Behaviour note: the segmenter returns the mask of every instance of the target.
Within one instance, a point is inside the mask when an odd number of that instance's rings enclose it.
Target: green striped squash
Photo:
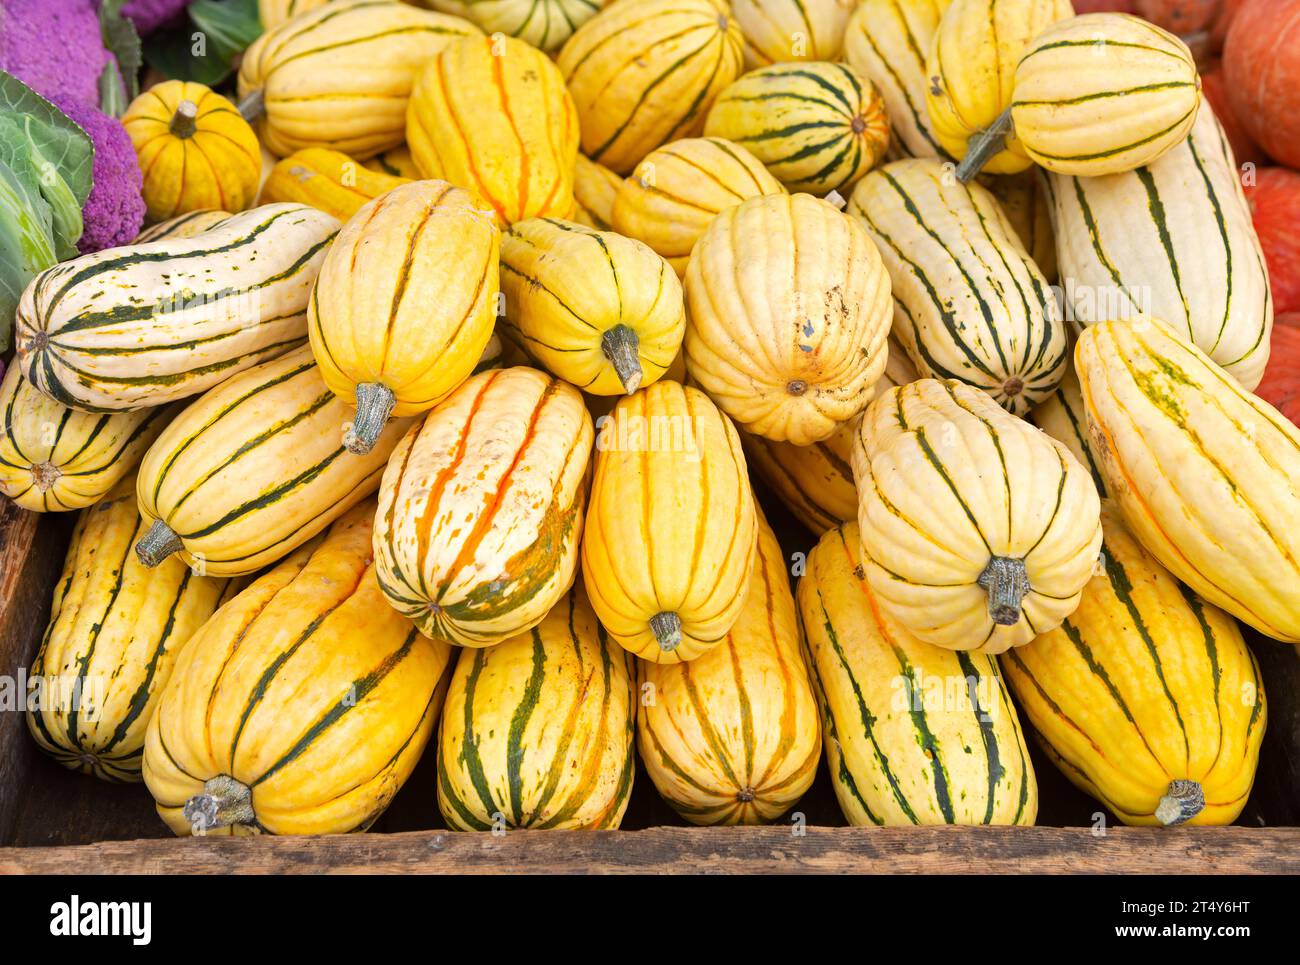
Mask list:
[[[1048,175],[1062,277],[1068,280],[1066,305],[1073,318],[1084,325],[1146,313],[1167,322],[1229,372],[1248,391],[1260,382],[1268,359],[1273,310],[1267,271],[1229,144],[1211,109],[1203,106],[1188,138],[1146,167],[1103,177]]]
[[[184,213],[144,228],[136,238],[132,244],[141,244],[173,238],[190,238],[202,233],[230,217],[230,212],[213,209],[201,209]]]
[[[633,752],[635,698],[631,655],[608,639],[580,588],[566,595],[537,626],[491,648],[462,648],[445,702],[438,745],[438,803],[449,826],[458,830],[617,828],[627,805],[635,770]]]
[[[867,175],[855,189],[847,211],[863,222],[880,251],[891,280],[895,311],[892,333],[904,345],[923,378],[956,379],[980,389],[1018,416],[1054,392],[1066,369],[1068,342],[1057,299],[995,198],[979,184],[962,185],[940,160],[919,158],[893,162]]]
[[[1104,498],[1109,494],[1100,464],[1093,451],[1093,442],[1090,436],[1085,405],[1077,374],[1071,365],[1056,392],[1038,405],[1029,413],[1028,420],[1053,438],[1065,445],[1082,466],[1088,470],[1100,496]]]
[[[68,768],[111,781],[139,781],[146,726],[181,649],[218,606],[230,580],[197,575],[176,559],[150,571],[133,558],[132,547],[144,528],[136,506],[133,479],[123,479],[106,498],[80,514],[52,601],[50,621],[29,672],[27,721],[32,734],[42,749]]]
[[[796,595],[811,668],[824,719],[824,745],[835,792],[845,816],[852,825],[1033,824],[1037,813],[1037,785],[1020,724],[993,657],[976,652],[954,651],[922,643],[884,614],[861,572],[858,526],[852,522],[828,531],[808,556],[806,573],[800,580]]]
[[[705,136],[726,139],[750,150],[789,191],[821,195],[850,187],[882,158],[889,142],[889,125],[883,101],[873,85],[844,63],[811,62],[778,64],[747,73],[721,92],[707,115],[704,128]]]
[[[552,52],[558,50],[576,29],[596,14],[609,0],[423,0],[423,5],[443,13],[456,15],[474,23],[489,35],[502,34],[518,38],[543,51]]]
[[[16,315],[17,363],[38,390],[65,405],[88,411],[119,411],[159,405],[197,394],[240,372],[305,342],[308,298],[325,250],[340,226],[333,217],[303,204],[270,204],[239,214],[192,238],[171,238],[89,254],[55,266],[38,275],[23,293]]]
[[[730,0],[731,13],[740,26],[744,39],[744,56],[747,69],[784,62],[799,61],[837,60],[841,51],[846,22],[857,0]]]

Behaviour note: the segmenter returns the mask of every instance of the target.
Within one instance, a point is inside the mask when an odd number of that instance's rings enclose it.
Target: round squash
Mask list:
[[[379,173],[365,167],[342,153],[322,148],[306,148],[278,161],[262,187],[260,198],[263,203],[281,201],[305,204],[326,212],[342,222],[349,220],[366,202],[409,181],[408,178]]]
[[[558,54],[557,63],[565,78],[581,119],[582,153],[620,174],[626,174],[651,151],[674,139],[699,134],[712,99],[739,74],[742,62],[742,33],[723,0],[617,0],[579,28]]]
[[[621,186],[614,197],[611,225],[616,231],[646,243],[671,264],[679,277],[684,277],[692,249],[717,214],[755,196],[785,193],[785,189],[748,150],[719,138],[689,138],[672,142],[648,154]]]
[[[133,100],[121,120],[133,144],[143,176],[143,195],[149,220],[159,221],[196,210],[217,208],[235,213],[251,206],[257,197],[261,168],[261,154],[256,134],[231,102],[200,83],[171,80],[155,85]]]
[[[722,642],[739,617],[755,553],[756,525],[755,507],[740,440],[730,421],[699,390],[664,380],[623,399],[600,425],[586,535],[582,544],[582,571],[586,588],[600,621],[621,646],[648,661],[666,663],[693,660]]]
[[[476,205],[470,195],[442,181],[419,181],[401,186],[365,204],[345,226],[326,255],[307,310],[309,339],[327,386],[358,411],[346,442],[350,451],[363,454],[370,450],[390,417],[415,415],[436,406],[471,374],[493,332],[499,276],[499,233],[488,214]]]
[[[517,38],[543,51],[552,52],[558,50],[577,28],[599,12],[609,0],[422,0],[424,5],[443,12],[460,16],[477,24],[488,35],[502,34]]]
[[[805,445],[830,437],[838,426],[864,409],[885,366],[892,309],[889,278],[879,252],[857,221],[811,195],[755,197],[718,215],[696,245],[686,274],[688,323],[685,343],[688,373],[743,429],[773,440]]]
[[[409,103],[406,137],[416,165],[425,177],[446,180],[470,192],[493,210],[501,226],[529,217],[571,218],[574,212],[573,179],[579,140],[578,118],[561,74],[549,58],[522,41],[503,36],[467,38],[448,45],[420,71]]]
[[[569,385],[528,367],[490,370],[473,377],[405,436],[392,457],[381,487],[374,542],[380,584],[390,604],[415,621],[426,635],[468,647],[492,646],[535,627],[572,585],[582,527],[593,426],[579,393]]]
[[[852,455],[866,578],[883,611],[922,641],[945,648],[1000,653],[1059,625],[1075,608],[1095,565],[1101,540],[1099,496],[1086,471],[1065,446],[1005,411],[984,394],[961,382],[925,379],[885,392],[864,415]]]
[[[635,771],[633,745],[636,704],[631,656],[608,640],[581,591],[576,588],[557,603],[538,626],[490,648],[461,649],[450,684],[438,740],[438,805],[449,827],[457,830],[554,829],[614,829],[619,826],[629,799]]]
[[[1254,179],[1243,179],[1254,226],[1267,263],[1271,294],[1278,313],[1300,312],[1300,235],[1293,227],[1300,222],[1300,172],[1280,167],[1267,167],[1254,172]]]
[[[325,534],[298,550],[243,591],[203,626],[180,656],[147,731],[142,774],[162,819],[177,834],[324,834],[364,830],[380,816],[415,767],[438,720],[452,648],[421,636],[412,624],[383,603],[371,558],[372,503],[365,503],[342,516]]]
[[[133,242],[134,245],[172,238],[184,239],[196,236],[215,226],[231,216],[230,212],[214,209],[203,209],[176,216],[143,229]]]
[[[615,199],[623,183],[623,179],[607,168],[590,160],[579,152],[576,162],[573,187],[576,206],[575,221],[600,231],[613,230],[613,214]]]
[[[1242,3],[1240,12],[1234,16],[1223,45],[1223,60],[1227,92],[1235,113],[1251,137],[1277,162],[1291,168],[1300,167],[1300,46],[1300,0]]]
[[[680,349],[685,327],[685,312],[681,284],[667,263],[646,245],[613,232],[600,232],[575,223],[549,219],[528,219],[517,223],[504,233],[501,244],[501,288],[505,301],[507,323],[517,332],[522,345],[551,372],[586,392],[598,395],[629,394],[661,377]]]
[[[1259,397],[1275,407],[1283,415],[1295,424],[1300,424],[1300,315],[1279,316],[1272,331],[1270,362],[1263,379],[1255,391]]]
[[[732,0],[731,11],[743,34],[745,67],[751,69],[781,62],[802,61],[832,61],[838,59],[842,47],[846,23],[857,0]]]
[[[731,84],[719,94],[707,116],[704,131],[707,136],[727,139],[751,151],[788,190],[822,195],[849,187],[878,162],[889,145],[890,130],[882,99],[872,84],[849,66],[836,63],[812,62],[781,64],[754,70]]]

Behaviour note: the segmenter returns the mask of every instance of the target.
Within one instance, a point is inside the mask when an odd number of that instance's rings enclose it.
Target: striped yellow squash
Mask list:
[[[578,116],[559,70],[549,58],[526,43],[509,37],[467,38],[449,45],[421,69],[410,98],[406,136],[416,165],[424,177],[443,179],[465,189],[491,208],[503,226],[525,218],[543,216],[571,218],[574,212],[573,179],[579,140]]]
[[[1073,366],[1070,366],[1057,391],[1033,409],[1028,416],[1028,420],[1053,438],[1065,445],[1080,464],[1088,470],[1101,497],[1105,499],[1109,493],[1099,461],[1094,454],[1079,380]]]
[[[1046,181],[1035,168],[1017,175],[985,177],[983,183],[997,199],[1021,244],[1049,283],[1055,284],[1058,279],[1057,245],[1053,227],[1052,200]]]
[[[505,299],[506,319],[526,349],[552,373],[589,393],[600,395],[629,394],[663,375],[680,349],[685,327],[685,311],[681,284],[667,263],[646,245],[613,232],[603,232],[555,219],[529,219],[515,223],[503,236],[501,246],[501,289]]]
[[[490,648],[462,649],[448,690],[438,741],[438,805],[449,827],[458,830],[553,829],[617,829],[628,803],[635,770],[633,745],[636,704],[631,656],[608,640],[580,589],[566,594],[539,625]]]
[[[742,62],[742,35],[723,0],[617,0],[579,28],[559,52],[557,60],[581,117],[582,153],[620,174],[626,174],[651,151],[674,139],[699,134],[712,99],[739,74]]]
[[[798,801],[815,777],[821,749],[817,707],[802,653],[800,634],[786,563],[773,531],[759,514],[757,548],[741,614],[722,644],[688,663],[665,664],[637,661],[641,702],[636,728],[642,761],[660,794],[689,822],[700,825],[767,823],[776,819]]]
[[[452,648],[421,636],[411,623],[383,603],[370,554],[373,504],[368,501],[339,518],[329,531],[298,550],[235,597],[198,631],[181,654],[148,728],[142,773],[162,818],[176,834],[320,834],[364,830],[382,813],[417,764],[438,719]]]
[[[414,620],[427,635],[468,647],[489,647],[535,627],[571,586],[577,562],[593,428],[580,394],[571,386],[529,367],[489,370],[470,379],[400,442],[383,477],[373,543],[380,583],[390,604]]]
[[[756,522],[754,502],[739,437],[728,419],[698,389],[664,380],[623,399],[602,423],[596,449],[595,472],[582,551],[582,571],[586,588],[600,621],[620,645],[643,659],[665,663],[693,660],[722,642],[740,615],[755,552]]]
[[[149,571],[133,558],[132,547],[144,530],[136,505],[134,480],[120,481],[106,497],[79,516],[52,603],[50,621],[30,671],[27,725],[40,747],[66,767],[110,781],[139,781],[146,726],[181,649],[217,607],[229,581],[195,574],[177,559]]]
[[[1148,166],[1102,178],[1049,175],[1062,272],[1071,284],[1065,291],[1073,317],[1083,324],[1130,318],[1143,311],[1174,326],[1249,390],[1258,386],[1268,359],[1273,310],[1267,271],[1229,145],[1211,109],[1201,109],[1189,137]]]
[[[343,153],[323,148],[306,148],[278,161],[262,187],[261,202],[294,202],[309,205],[323,211],[345,223],[368,201],[406,182],[410,179],[377,172],[363,166]]]
[[[171,238],[191,238],[208,230],[231,216],[229,212],[217,209],[206,209],[188,212],[147,227],[137,237],[132,244],[139,244]]]
[[[836,63],[812,62],[774,65],[749,72],[720,92],[707,116],[704,129],[706,136],[726,139],[750,150],[789,191],[825,195],[832,191],[846,190],[879,161],[889,144],[890,128],[880,93],[850,66]]]
[[[229,576],[251,574],[297,548],[378,487],[386,461],[409,424],[409,420],[393,420],[369,455],[352,455],[342,445],[353,412],[326,387],[307,345],[287,355],[244,372],[205,394],[176,417],[145,454],[137,479],[139,506],[151,529],[136,545],[143,563],[156,566],[173,553],[208,575]]]
[[[953,161],[935,135],[926,105],[926,59],[941,16],[952,0],[861,0],[847,23],[844,41],[844,60],[880,91],[893,132],[895,150],[903,156],[938,157]]]
[[[841,213],[830,204],[806,194],[756,197],[722,213],[710,225],[693,250],[686,277],[688,321],[685,343],[688,373],[722,409],[746,430],[773,440],[805,445],[828,438],[839,425],[863,411],[885,366],[891,314],[890,283],[881,256],[857,220]]]
[[[499,233],[488,214],[476,206],[470,195],[442,181],[418,181],[398,187],[366,204],[344,228],[324,260],[307,312],[311,345],[327,386],[358,411],[346,441],[350,452],[368,453],[391,415],[399,417],[419,414],[437,405],[469,376],[491,336],[495,317],[499,275]]]
[[[613,214],[616,197],[623,183],[623,179],[602,165],[587,159],[585,155],[578,153],[574,177],[574,193],[576,209],[574,220],[580,223],[601,231],[613,230]]]
[[[646,243],[673,266],[679,277],[684,277],[693,246],[717,214],[755,196],[785,193],[785,189],[750,152],[730,142],[715,138],[688,138],[669,143],[647,155],[617,191],[611,213],[613,230]]]
[[[17,363],[37,389],[65,405],[88,411],[119,411],[159,405],[200,393],[237,373],[301,344],[306,336],[306,307],[324,252],[340,226],[334,218],[303,205],[279,204],[263,206],[231,217],[198,235],[105,250],[58,264],[37,276],[23,293],[15,318]]]
[[[1096,454],[1110,490],[1135,536],[1168,570],[1202,596],[1270,637],[1300,643],[1300,501],[1300,430],[1270,405],[1245,391],[1206,355],[1157,319],[1130,322],[1104,322],[1085,329],[1076,346],[1076,363]]]
[[[329,147],[361,160],[400,145],[405,139],[407,104],[417,74],[426,62],[452,41],[482,34],[471,22],[392,0],[334,0],[266,30],[245,52],[237,78],[242,110],[256,116],[260,142],[279,158],[308,147]]]
[[[1095,565],[1101,540],[1099,496],[1086,470],[1063,445],[996,405],[984,394],[960,382],[924,379],[885,392],[865,413],[852,454],[866,577],[884,612],[924,642],[948,648],[996,653],[1018,646],[1059,625],[1074,609]]]
[[[1096,13],[1065,20],[1040,33],[1015,68],[1011,121],[1023,155],[1055,173],[1091,177],[1125,172],[1150,163],[1188,136],[1200,103],[1200,82],[1193,54],[1182,40],[1142,18],[1118,13]]]
[[[324,5],[330,0],[256,0],[261,24],[265,32],[298,15]]]
[[[552,52],[561,47],[574,31],[598,12],[609,0],[422,0],[423,5],[473,21],[489,35],[502,34],[518,38],[543,51]]]
[[[422,175],[416,166],[409,147],[404,143],[399,146],[382,152],[363,162],[363,166],[377,173],[414,180],[420,179]]]
[[[923,376],[963,381],[985,392],[1014,414],[1022,414],[1056,390],[1067,364],[1068,339],[1056,297],[995,198],[979,184],[963,185],[936,159],[908,159],[890,163],[863,179],[853,193],[848,212],[863,223],[879,248],[891,280],[894,305],[893,331]]]
[[[1104,508],[1102,566],[1086,588],[1078,610],[1060,627],[1001,657],[1004,674],[1049,757],[1073,783],[1105,804],[1127,825],[1219,825],[1232,823],[1241,812],[1251,788],[1267,718],[1265,695],[1258,668],[1234,619],[1185,588],[1134,539],[1113,507]]]
[[[74,510],[94,504],[135,467],[174,412],[166,407],[111,414],[90,414],[67,408],[35,390],[15,365],[11,365],[0,384],[0,492],[22,508],[39,512]]]
[[[1037,811],[1037,785],[1019,721],[993,657],[979,653],[948,650],[919,641],[891,616],[869,581],[863,579],[857,525],[850,523],[827,531],[809,555],[806,574],[798,581],[797,598],[812,674],[822,710],[827,761],[838,801],[850,824],[897,826],[951,824],[1033,825]]]
[[[832,61],[838,59],[842,47],[846,24],[857,0],[731,0],[731,11],[743,34],[745,66],[750,69],[789,61]]]

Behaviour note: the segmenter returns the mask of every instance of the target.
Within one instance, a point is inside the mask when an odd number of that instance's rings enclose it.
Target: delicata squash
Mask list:
[[[599,12],[609,0],[425,0],[424,5],[443,12],[463,17],[475,23],[489,36],[500,33],[515,37],[543,51],[554,52],[572,35],[573,31]]]
[[[744,44],[744,61],[747,69],[794,61],[833,61],[838,59],[843,42],[846,21],[853,9],[855,0],[732,0],[731,11],[742,32]]]
[[[410,180],[371,170],[342,153],[322,148],[308,148],[293,153],[275,164],[262,187],[260,198],[264,202],[295,202],[308,205],[324,211],[344,223],[368,201]]]

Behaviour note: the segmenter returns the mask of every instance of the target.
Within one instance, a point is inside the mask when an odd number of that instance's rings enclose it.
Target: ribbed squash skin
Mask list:
[[[689,375],[744,429],[773,440],[805,445],[830,437],[838,426],[864,409],[885,366],[891,313],[889,277],[877,249],[859,223],[812,195],[781,195],[754,198],[717,216],[697,244],[686,272],[688,323],[685,343]]]
[[[490,648],[461,649],[445,703],[438,743],[438,804],[449,826],[455,830],[554,829],[613,829],[619,826],[628,802],[635,772],[633,745],[636,706],[631,656],[608,640],[580,589],[564,596],[538,626]]]
[[[392,420],[369,455],[354,455],[343,448],[343,436],[354,412],[327,388],[307,346],[236,376],[201,397],[178,415],[145,454],[136,482],[140,508],[147,521],[160,520],[181,538],[180,558],[211,576],[249,575],[292,552],[377,488],[387,459],[410,424],[409,419]]]
[[[849,823],[857,826],[963,824],[1033,825],[1037,811],[1037,785],[1015,708],[999,676],[995,658],[982,654],[948,650],[923,643],[890,617],[862,573],[857,525],[852,523],[827,531],[808,557],[806,574],[798,581],[797,598],[812,676],[822,710],[827,761],[838,801]]]
[[[834,190],[846,190],[877,163],[889,145],[890,129],[882,98],[872,85],[849,66],[836,63],[812,62],[773,65],[747,73],[721,92],[707,115],[704,131],[707,136],[726,139],[750,150],[789,191],[824,195]]]
[[[745,432],[742,436],[749,464],[799,520],[812,532],[819,535],[835,525],[857,519],[858,502],[851,464],[852,443],[856,433],[856,420],[844,424],[828,439],[806,446],[797,446],[787,442],[775,442]],[[877,396],[890,388],[915,381],[918,376],[906,354],[891,339],[886,369],[873,390]]]
[[[367,503],[349,511],[324,535],[301,548],[238,595],[199,631],[181,655],[148,729],[142,773],[162,818],[178,836],[193,831],[184,806],[195,797],[215,790],[209,782],[224,775],[251,791],[248,819],[206,828],[206,834],[324,834],[366,829],[385,809],[418,762],[439,716],[452,648],[421,636],[412,624],[383,603],[370,557],[373,504]]]
[[[718,213],[758,195],[781,194],[786,190],[748,150],[719,138],[688,138],[669,143],[647,155],[616,193],[611,216],[614,230],[647,243],[673,266],[679,277],[684,277],[692,248]]]
[[[1268,359],[1273,310],[1267,270],[1229,146],[1211,109],[1201,109],[1189,137],[1147,167],[1101,178],[1049,175],[1063,275],[1072,281],[1072,315],[1083,324],[1134,317],[1143,311],[1174,326],[1251,391],[1260,383]]]
[[[926,103],[934,135],[950,157],[964,158],[970,139],[990,127],[1011,106],[1017,65],[1032,43],[1049,25],[1073,17],[1070,0],[954,0],[944,12],[928,51],[925,70],[927,80]],[[1005,147],[984,164],[982,169],[989,174],[1013,174],[1027,169],[1032,161],[1019,142],[1017,132],[1008,138]],[[1061,82],[1071,84],[1074,80],[1066,75]]]
[[[601,231],[612,230],[615,200],[624,180],[607,168],[588,159],[579,152],[576,162],[574,177],[575,221]]]
[[[138,781],[147,724],[180,650],[217,607],[229,581],[195,574],[175,558],[150,571],[137,561],[131,548],[144,530],[136,505],[134,480],[124,479],[105,498],[79,516],[52,601],[50,621],[29,672],[31,681],[42,681],[29,691],[37,704],[26,711],[29,729],[42,749],[68,768],[109,781]]]
[[[361,160],[402,144],[405,137],[407,104],[417,74],[427,61],[452,41],[481,34],[477,27],[465,20],[391,0],[339,0],[304,13],[265,32],[245,52],[238,75],[238,92],[241,100],[260,90],[265,110],[257,125],[261,143],[280,158],[307,147],[327,147]]]
[[[569,385],[528,367],[490,370],[472,378],[407,434],[395,450],[382,482],[374,540],[379,581],[390,604],[414,620],[427,635],[469,647],[492,646],[535,627],[572,584],[582,529],[593,428],[580,394]]]
[[[613,232],[600,232],[575,223],[551,219],[526,219],[506,230],[501,243],[501,287],[506,302],[506,318],[527,350],[551,372],[586,392],[599,395],[618,395],[652,383],[663,375],[680,349],[685,327],[685,310],[681,285],[668,263],[646,245]],[[622,355],[609,355],[615,345],[622,345]]]
[[[1087,414],[1078,377],[1073,366],[1070,366],[1057,391],[1029,413],[1028,420],[1056,440],[1065,445],[1080,464],[1089,471],[1100,496],[1105,500],[1109,492],[1099,461],[1093,453],[1093,444],[1090,437]]]
[[[367,201],[407,182],[408,178],[389,175],[368,169],[343,153],[321,148],[308,148],[296,152],[277,162],[262,188],[261,202],[295,202],[312,206],[346,223]]]
[[[925,61],[941,16],[952,0],[861,0],[848,21],[844,39],[844,60],[875,86],[882,96],[894,136],[894,147],[903,156],[938,157],[954,161],[935,136],[926,104],[927,75]]]
[[[1075,785],[1099,800],[1128,825],[1162,825],[1156,811],[1172,780],[1188,780],[1200,783],[1206,806],[1185,823],[1197,825],[1227,825],[1238,817],[1250,792],[1267,718],[1265,694],[1258,667],[1234,619],[1186,589],[1140,545],[1123,524],[1117,509],[1104,509],[1102,566],[1086,588],[1078,609],[1062,626],[1001,657],[1004,675],[1049,756]]]
[[[1162,564],[1205,599],[1275,639],[1300,643],[1300,502],[1300,431],[1267,403],[1244,391],[1203,353],[1156,319],[1131,323],[1105,322],[1090,327],[1080,336],[1075,356],[1095,452],[1111,491],[1133,533]]]
[[[230,212],[216,209],[204,209],[182,214],[145,228],[135,239],[134,244],[140,244],[172,238],[191,238],[204,232],[230,217]]]
[[[889,272],[894,303],[894,333],[925,377],[958,379],[985,392],[1013,413],[1022,414],[1056,390],[1067,364],[1067,334],[1054,293],[994,197],[978,184],[962,185],[938,159],[910,159],[893,162],[865,177],[854,191],[848,211],[865,225]]]
[[[1188,136],[1200,102],[1200,84],[1192,54],[1180,39],[1142,19],[1124,14],[1097,13],[1059,22],[1038,36],[1015,69],[1012,115],[1018,144],[1026,156],[1052,172],[1089,177],[1125,172],[1150,163]]]
[[[409,148],[404,143],[399,146],[382,152],[363,162],[363,166],[370,170],[386,175],[414,180],[419,180],[422,176],[414,161]]]
[[[268,31],[286,21],[300,14],[324,5],[330,0],[258,0],[258,6],[259,18],[264,31]]]
[[[643,659],[664,664],[693,660],[722,642],[740,615],[755,553],[756,519],[754,503],[739,437],[728,419],[698,390],[666,379],[619,401],[611,416],[602,422],[596,448],[595,471],[582,550],[582,569],[585,586],[600,621],[620,645]],[[674,614],[681,633],[672,632],[673,618]]]
[[[161,407],[114,414],[90,414],[65,407],[37,391],[24,377],[18,365],[11,365],[0,384],[0,492],[22,508],[39,512],[76,510],[96,502],[133,469],[174,412]]]
[[[579,140],[578,118],[561,74],[549,58],[526,43],[508,37],[474,38],[452,43],[421,69],[410,99],[406,136],[416,165],[425,177],[443,179],[463,188],[490,206],[503,226],[528,217],[551,216],[571,219],[574,212],[573,179]]]
[[[40,391],[63,404],[87,411],[120,411],[156,406],[199,393],[240,372],[301,344],[306,336],[306,308],[325,250],[340,226],[333,217],[302,205],[266,205],[229,218],[201,234],[100,251],[56,265],[36,276],[22,295],[15,319],[17,363]]]
[[[782,62],[801,61],[830,61],[838,59],[843,43],[846,23],[853,10],[855,0],[732,0],[731,11],[743,34],[745,67],[750,69]]]
[[[620,174],[628,174],[648,153],[670,141],[699,134],[712,99],[741,72],[743,37],[724,0],[616,0],[575,32],[556,57],[580,116],[582,153]]]
[[[1021,244],[1049,283],[1056,284],[1059,275],[1056,240],[1053,227],[1051,195],[1045,181],[1035,168],[1017,175],[1005,176],[990,176],[984,179],[985,185],[997,199]]]
[[[609,0],[424,0],[424,5],[440,11],[462,17],[475,23],[488,35],[500,33],[518,38],[541,50],[551,52],[558,50],[574,31],[598,12]]]
[[[741,614],[721,645],[687,663],[665,664],[637,661],[641,704],[636,724],[642,761],[660,794],[688,821],[696,825],[757,824],[773,821],[798,801],[815,777],[821,749],[817,706],[803,657],[800,632],[784,556],[773,531],[759,514],[757,548]]]
[[[883,611],[923,641],[946,648],[997,653],[1025,643],[1056,626],[1074,610],[1095,565],[1101,537],[1099,496],[1086,471],[1066,447],[994,404],[986,395],[959,382],[924,379],[882,394],[864,415],[852,453],[866,578]],[[1028,586],[1000,617],[992,611],[1000,598],[995,585],[986,589],[981,577],[997,560],[1022,561]]]
[[[261,166],[260,151],[256,135],[234,104],[201,83],[173,80],[157,84],[131,102],[121,120],[131,138],[144,179],[142,192],[149,220],[159,221],[192,211],[215,208],[238,212],[252,205],[258,194]]]

